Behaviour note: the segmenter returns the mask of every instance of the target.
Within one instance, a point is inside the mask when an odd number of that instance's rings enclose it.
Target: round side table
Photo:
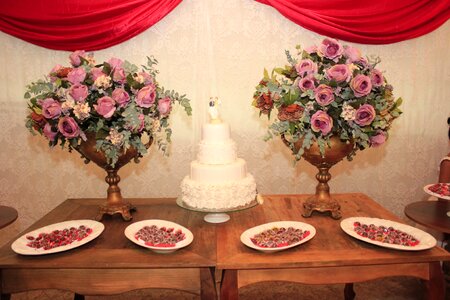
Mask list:
[[[0,204],[0,229],[7,226],[12,223],[17,219],[18,215],[18,214],[17,210],[11,207],[5,206],[1,206]]]

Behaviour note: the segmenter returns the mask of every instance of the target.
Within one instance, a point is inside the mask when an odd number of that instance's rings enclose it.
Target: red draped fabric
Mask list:
[[[370,44],[388,44],[414,38],[429,33],[447,21],[450,17],[450,0],[382,0],[370,1],[336,0],[255,0],[264,4],[272,6],[290,20],[307,29],[323,35],[357,43]]]
[[[123,42],[133,37],[147,29],[171,12],[182,0],[0,0],[0,30],[6,33],[42,47],[60,50],[94,50],[103,49]]]

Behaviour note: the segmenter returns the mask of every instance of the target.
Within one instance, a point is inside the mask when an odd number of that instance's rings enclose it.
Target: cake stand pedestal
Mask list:
[[[176,203],[181,207],[190,210],[208,213],[204,217],[205,222],[219,224],[217,223],[222,223],[226,222],[230,219],[230,215],[226,214],[229,212],[232,212],[244,210],[255,206],[263,203],[263,198],[258,194],[253,201],[246,205],[234,208],[214,209],[205,209],[195,208],[188,205],[181,200],[181,197],[177,198]]]

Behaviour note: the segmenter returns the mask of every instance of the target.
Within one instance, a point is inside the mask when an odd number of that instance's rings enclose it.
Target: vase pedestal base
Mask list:
[[[126,204],[117,205],[113,206],[106,204],[100,206],[99,209],[98,213],[95,219],[98,221],[100,221],[106,213],[108,215],[121,214],[124,221],[129,221],[132,219],[131,211],[133,211],[136,209],[133,205],[129,203],[124,203]]]
[[[326,212],[330,212],[332,218],[337,220],[342,217],[339,203],[335,200],[331,198],[326,200],[319,199],[316,194],[306,200],[303,206],[304,210],[302,216],[305,217],[310,217],[315,210],[322,213]]]

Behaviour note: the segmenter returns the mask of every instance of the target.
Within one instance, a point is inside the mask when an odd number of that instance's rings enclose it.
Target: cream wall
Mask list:
[[[233,138],[237,141],[239,156],[247,160],[249,171],[255,175],[260,193],[314,193],[316,169],[302,160],[296,167],[288,150],[277,140],[267,143],[261,140],[267,127],[266,122],[251,105],[253,91],[264,69],[286,64],[284,49],[293,50],[296,44],[309,45],[320,42],[323,37],[291,23],[270,7],[248,0],[222,0],[218,1],[184,0],[174,11],[158,24],[136,37],[120,45],[96,52],[97,61],[116,56],[138,64],[145,64],[147,55],[154,55],[160,62],[160,84],[186,93],[192,101],[193,117],[187,118],[181,109],[175,109],[172,116],[173,140],[170,157],[165,158],[155,148],[138,164],[127,165],[120,172],[122,179],[121,186],[124,197],[175,197],[180,193],[179,183],[189,171],[189,162],[194,159],[201,125],[207,119],[207,102],[210,96],[218,96],[222,101],[222,117],[231,124]],[[364,192],[399,216],[403,216],[403,208],[406,204],[426,198],[422,188],[425,184],[436,182],[438,161],[449,151],[446,120],[450,113],[450,22],[439,29],[423,37],[390,45],[356,45],[366,54],[376,54],[382,58],[381,68],[394,88],[395,95],[404,97],[403,114],[395,123],[390,139],[383,147],[358,153],[353,162],[344,161],[332,169],[331,192]],[[0,167],[0,204],[16,207],[21,215],[14,224],[1,230],[0,245],[6,242],[67,198],[78,197],[104,197],[106,192],[105,174],[95,165],[85,165],[76,153],[71,154],[58,148],[50,150],[44,138],[32,135],[25,129],[26,103],[23,97],[26,84],[43,76],[56,64],[67,64],[69,52],[48,50],[0,33]]]

